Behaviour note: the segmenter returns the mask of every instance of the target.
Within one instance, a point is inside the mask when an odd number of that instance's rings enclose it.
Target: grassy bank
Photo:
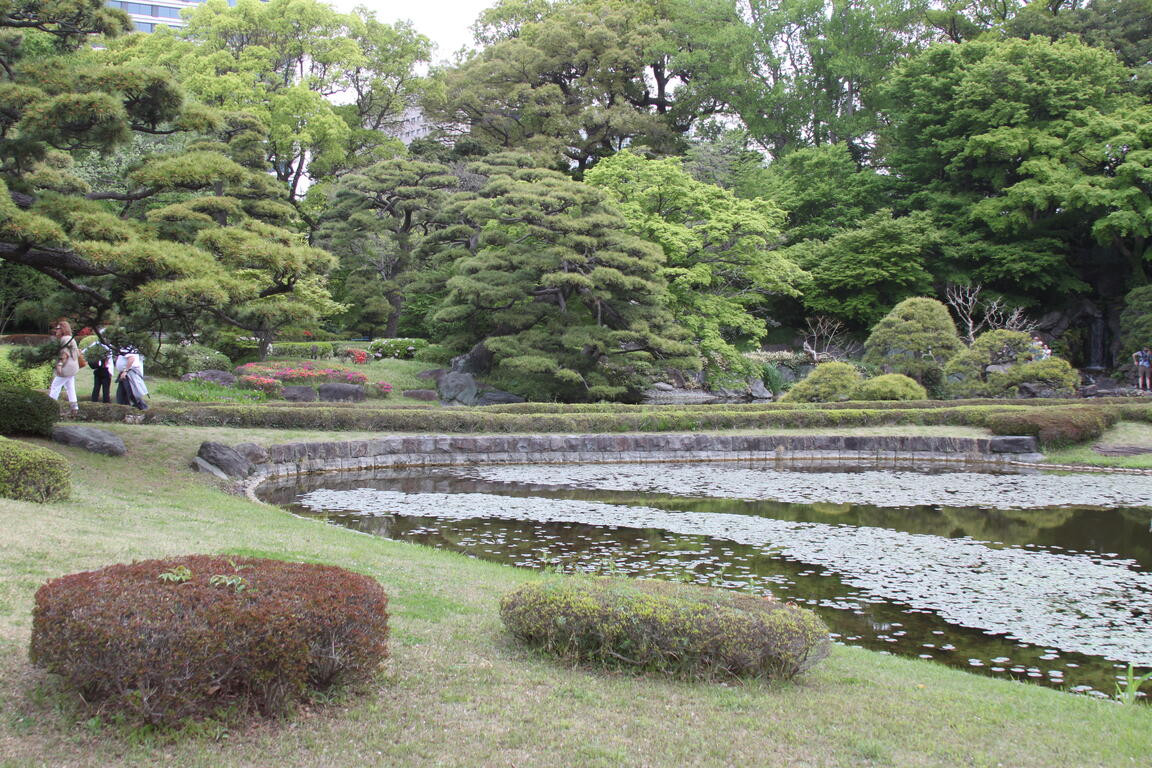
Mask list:
[[[76,489],[72,502],[43,506],[0,500],[0,767],[38,766],[180,765],[184,768],[227,766],[620,766],[743,765],[770,766],[1144,766],[1152,752],[1152,707],[1125,707],[1031,686],[979,677],[931,664],[842,647],[798,684],[732,686],[673,683],[560,667],[512,647],[502,633],[495,609],[502,593],[536,574],[334,528],[228,495],[185,467],[202,439],[231,430],[108,425],[127,440],[130,457],[114,459],[53,445],[73,463]],[[267,555],[339,564],[377,577],[393,598],[393,655],[382,677],[362,693],[317,706],[284,723],[161,741],[107,723],[52,693],[52,686],[26,662],[33,591],[49,577],[116,562],[193,552]],[[289,434],[245,431],[244,439],[283,441]]]

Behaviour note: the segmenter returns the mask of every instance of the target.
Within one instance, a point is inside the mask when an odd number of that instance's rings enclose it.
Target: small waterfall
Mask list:
[[[1106,322],[1103,316],[1097,316],[1090,319],[1087,347],[1087,369],[1102,371],[1108,367],[1107,339],[1108,333]]]

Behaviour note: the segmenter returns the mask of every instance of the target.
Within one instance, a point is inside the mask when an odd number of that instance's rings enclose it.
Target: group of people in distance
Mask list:
[[[144,398],[149,394],[144,381],[143,357],[132,347],[115,350],[98,341],[87,346],[83,351],[84,361],[92,367],[93,379],[92,402],[110,402],[110,389],[113,378],[117,380],[116,403],[144,410],[149,408]],[[69,321],[61,319],[52,324],[51,331],[59,346],[59,351],[54,368],[54,375],[48,393],[54,402],[58,399],[62,390],[65,394],[73,415],[79,411],[75,386],[75,378],[81,367],[81,352],[75,339]]]

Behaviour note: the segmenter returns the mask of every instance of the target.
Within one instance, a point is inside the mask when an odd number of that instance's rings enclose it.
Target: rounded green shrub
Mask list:
[[[33,389],[44,389],[48,387],[53,376],[53,363],[45,363],[31,367],[25,367],[12,358],[12,349],[0,349],[0,387],[13,387]]]
[[[850,399],[863,378],[858,370],[851,364],[837,361],[819,364],[807,377],[793,385],[780,400],[787,402],[836,402]]]
[[[87,701],[147,723],[168,724],[236,709],[270,715],[283,713],[312,689],[321,690],[370,678],[388,654],[387,594],[375,580],[337,567],[252,558],[195,555],[109,566],[99,570],[72,574],[46,582],[36,593],[30,654],[32,662],[58,675]]]
[[[902,301],[875,325],[865,344],[864,363],[887,373],[898,373],[907,375],[934,393],[940,388],[944,378],[943,367],[963,346],[950,313],[942,303],[931,298],[915,297]]]
[[[1038,383],[1052,390],[1055,395],[1071,395],[1079,383],[1079,374],[1064,360],[1055,356],[1033,361],[1034,345],[1032,337],[1022,332],[999,329],[980,334],[971,347],[954,357],[945,368],[947,394],[954,397],[998,397],[1015,396],[1019,385],[1026,382]]]
[[[927,390],[913,379],[902,374],[886,374],[861,381],[850,399],[864,401],[911,401],[928,399]]]
[[[224,354],[214,349],[198,344],[188,344],[184,345],[169,345],[164,347],[149,361],[151,371],[158,375],[177,378],[187,373],[208,370],[229,370],[232,366],[231,360]]]
[[[22,386],[0,386],[0,435],[18,435],[51,436],[53,427],[59,416],[59,406],[45,394]]]
[[[500,613],[507,628],[518,641],[567,660],[669,675],[685,679],[719,679],[733,677],[788,679],[807,670],[830,653],[829,630],[813,612],[777,600],[670,582],[618,579],[568,578],[523,586],[502,598]]]
[[[40,503],[64,500],[71,496],[71,476],[70,467],[64,457],[51,450],[11,440],[0,438],[0,497]]]

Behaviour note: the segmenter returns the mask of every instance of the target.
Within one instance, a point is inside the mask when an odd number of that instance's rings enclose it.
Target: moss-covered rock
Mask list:
[[[57,452],[0,437],[0,497],[42,503],[67,499],[71,493],[70,467],[65,459]]]
[[[773,599],[676,583],[644,580],[572,578],[526,585],[505,596],[501,603],[501,616],[512,635],[520,641],[563,659],[668,675],[685,679],[721,679],[731,677],[788,679],[807,670],[828,655],[831,646],[827,628],[813,612]]]

